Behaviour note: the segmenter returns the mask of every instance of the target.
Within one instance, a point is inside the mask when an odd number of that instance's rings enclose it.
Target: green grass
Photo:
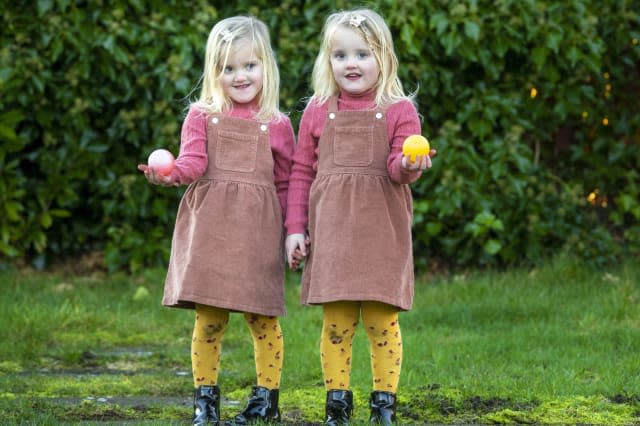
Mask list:
[[[538,269],[501,272],[469,272],[418,280],[413,311],[400,314],[405,351],[398,411],[401,424],[448,423],[602,424],[621,425],[640,423],[640,265],[635,258],[608,270],[598,270],[563,258]],[[193,321],[193,311],[162,308],[160,304],[164,270],[151,270],[134,277],[122,274],[82,276],[26,271],[0,272],[0,418],[7,424],[189,424],[192,386],[189,350]],[[324,399],[318,351],[322,309],[299,306],[299,274],[289,274],[287,285],[287,315],[281,322],[285,336],[285,359],[280,402],[285,420],[292,422],[321,422]],[[223,418],[232,417],[241,407],[255,378],[251,338],[241,315],[233,315],[224,340],[220,384],[224,397]],[[361,327],[356,334],[352,383],[356,402],[355,423],[367,421],[367,400],[371,382],[366,335]]]

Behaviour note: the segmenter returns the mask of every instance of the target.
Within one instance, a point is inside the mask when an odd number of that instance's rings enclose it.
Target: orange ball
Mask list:
[[[421,135],[410,135],[404,141],[402,149],[403,155],[408,156],[412,162],[415,162],[418,155],[428,155],[430,151],[430,145],[427,139]]]

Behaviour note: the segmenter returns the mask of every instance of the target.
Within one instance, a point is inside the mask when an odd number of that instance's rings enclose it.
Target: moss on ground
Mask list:
[[[161,386],[162,378],[149,376],[145,387],[139,379],[105,374],[86,380],[71,379],[55,380],[45,377],[44,386],[36,386],[37,378],[23,373],[22,385],[28,383],[36,388],[22,388],[0,393],[0,416],[6,424],[86,424],[91,421],[96,424],[123,423],[140,424],[189,424],[191,413],[191,401],[190,388],[183,383]],[[412,391],[405,389],[399,402],[398,415],[399,424],[411,425],[424,424],[544,424],[548,425],[567,424],[619,425],[639,424],[640,420],[640,395],[589,396],[566,397],[542,401],[527,401],[496,397],[466,396],[457,389],[430,389],[421,388]],[[323,416],[324,390],[320,387],[284,390],[281,394],[281,407],[284,424],[320,424]],[[240,388],[226,393],[222,406],[223,419],[230,419],[243,407],[249,388]],[[354,425],[366,424],[368,415],[367,391],[354,390]],[[89,396],[82,398],[61,395],[92,394],[96,387],[102,389],[101,396]],[[111,397],[106,390],[113,390],[115,394],[128,394],[127,396]]]

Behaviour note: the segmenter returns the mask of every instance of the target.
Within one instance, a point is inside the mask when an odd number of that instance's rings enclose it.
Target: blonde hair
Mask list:
[[[259,110],[256,115],[257,119],[267,121],[279,118],[279,91],[280,77],[275,55],[271,46],[268,28],[263,22],[252,16],[235,16],[219,21],[212,29],[207,40],[203,73],[201,79],[202,84],[200,96],[195,105],[208,112],[217,113],[230,110],[232,106],[232,101],[224,92],[221,81],[231,48],[232,44],[240,40],[247,40],[251,41],[253,49],[262,63],[263,75],[263,86],[259,96]]]
[[[333,35],[339,27],[349,28],[359,34],[370,47],[378,64],[380,71],[376,85],[375,102],[378,107],[392,104],[404,99],[413,100],[415,94],[405,95],[401,82],[398,76],[398,61],[395,52],[391,33],[386,23],[378,13],[366,8],[362,8],[330,14],[326,19],[322,33],[322,40],[319,53],[316,58],[312,74],[312,85],[314,93],[311,98],[319,103],[324,103],[329,98],[338,94],[340,89],[333,75],[330,61],[332,48],[331,43]]]

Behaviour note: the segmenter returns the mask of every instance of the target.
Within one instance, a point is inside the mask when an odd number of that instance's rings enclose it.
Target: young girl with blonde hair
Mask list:
[[[411,232],[412,202],[409,184],[416,181],[424,170],[430,167],[435,150],[412,161],[402,154],[402,144],[408,136],[421,133],[420,121],[411,96],[405,95],[397,74],[398,64],[390,31],[381,16],[368,8],[333,13],[327,19],[323,28],[321,48],[314,65],[312,80],[314,92],[302,115],[292,170],[288,199],[286,251],[290,267],[296,269],[308,253],[302,277],[301,303],[323,305],[323,323],[320,350],[326,394],[325,423],[331,425],[348,424],[353,408],[353,397],[350,385],[352,342],[356,327],[361,317],[369,339],[374,391],[370,394],[370,422],[390,425],[396,418],[396,396],[402,361],[402,342],[397,313],[411,309],[414,283]]]
[[[218,379],[223,335],[231,312],[242,312],[253,338],[257,381],[246,407],[231,423],[241,425],[259,420],[276,421],[280,419],[278,404],[284,345],[278,317],[285,314],[284,289],[283,223],[294,142],[294,134],[289,118],[278,110],[279,75],[267,28],[264,23],[251,16],[237,16],[220,21],[212,29],[207,40],[201,95],[190,107],[182,127],[180,152],[171,175],[163,176],[144,164],[139,166],[151,183],[162,185],[189,185],[181,201],[177,215],[163,300],[164,306],[195,309],[195,322],[191,347],[191,355],[195,390],[193,425],[221,424]]]

